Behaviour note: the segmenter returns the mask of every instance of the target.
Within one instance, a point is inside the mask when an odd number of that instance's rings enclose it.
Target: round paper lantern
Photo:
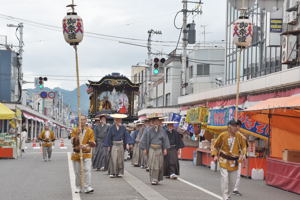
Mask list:
[[[233,42],[239,47],[247,47],[251,45],[252,41],[253,29],[253,25],[251,21],[249,19],[245,18],[239,18],[233,25]]]
[[[82,18],[77,15],[77,13],[73,12],[69,13],[67,13],[67,15],[63,20],[63,32],[66,43],[67,42],[71,45],[77,45],[82,41],[83,37],[84,30],[83,25]]]

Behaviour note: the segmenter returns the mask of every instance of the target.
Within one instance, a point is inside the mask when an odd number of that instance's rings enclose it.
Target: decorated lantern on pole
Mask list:
[[[80,42],[82,41],[83,37],[83,25],[82,20],[77,14],[75,11],[75,7],[74,0],[72,0],[72,4],[66,6],[71,8],[71,12],[67,12],[67,16],[63,18],[62,24],[63,32],[66,42],[73,46],[75,51],[76,66],[77,86],[77,100],[78,122],[78,126],[79,142],[79,146],[82,146],[83,135],[82,130],[85,127],[81,127],[81,121],[80,100],[80,84],[79,75],[78,56],[77,47]],[[83,155],[82,148],[80,148],[80,180],[81,190],[83,190],[84,186],[84,179],[83,174],[84,170],[83,161]]]
[[[76,6],[72,1],[72,4],[67,6],[72,8],[72,11],[67,13],[67,16],[64,17],[63,22],[63,32],[65,41],[71,45],[77,45],[82,41],[84,32],[82,18],[79,16],[77,14],[74,10],[75,5]]]
[[[242,48],[244,48],[250,46],[252,42],[253,29],[253,25],[251,21],[245,16],[240,16],[239,19],[234,22],[233,27],[233,41],[237,47]]]
[[[253,29],[253,25],[246,15],[246,10],[247,10],[244,6],[244,0],[242,0],[242,9],[240,9],[241,17],[240,15],[239,19],[234,22],[233,27],[233,41],[235,45],[239,48],[237,59],[236,78],[237,89],[236,90],[236,99],[235,120],[238,120],[239,104],[240,83],[240,77],[241,59],[241,55],[244,48],[251,46],[252,42]]]

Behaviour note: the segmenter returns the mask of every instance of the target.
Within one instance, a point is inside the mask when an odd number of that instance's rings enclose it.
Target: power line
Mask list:
[[[38,22],[37,21],[29,20],[22,18],[15,17],[7,15],[0,13],[0,18],[13,21],[20,22],[20,21],[25,23],[29,25],[45,29],[55,31],[60,31],[61,33],[61,27],[47,24]],[[143,39],[128,37],[111,35],[107,34],[91,32],[88,31],[84,33],[89,37],[93,37],[93,36],[100,39],[109,40],[108,38],[119,39],[129,40],[136,41],[141,41],[145,42],[148,40]],[[165,41],[155,40],[152,42],[161,43],[176,43],[176,41]],[[118,40],[113,40],[116,41]]]

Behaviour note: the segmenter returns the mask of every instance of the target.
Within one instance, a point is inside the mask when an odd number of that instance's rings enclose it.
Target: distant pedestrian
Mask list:
[[[143,133],[143,129],[142,131],[143,125],[145,123],[139,122],[138,122],[136,126],[137,126],[136,130],[133,132],[132,137],[134,141],[133,155],[132,160],[132,165],[136,167],[142,166],[142,158],[143,153],[140,147],[140,144]]]
[[[42,141],[42,145],[43,159],[45,161],[51,161],[52,151],[52,147],[54,142],[56,138],[55,137],[54,132],[49,129],[49,125],[47,124],[46,124],[43,131],[42,131],[38,137],[38,139]]]
[[[109,148],[104,146],[104,141],[107,136],[109,129],[109,125],[107,125],[106,121],[106,117],[107,116],[103,115],[98,118],[96,118],[96,123],[94,129],[95,138],[96,144],[95,151],[93,157],[93,168],[96,169],[98,170],[96,171],[106,171],[108,168],[109,154],[108,149]]]
[[[92,160],[91,162],[92,157],[91,148],[95,147],[94,132],[93,130],[86,126],[85,128],[85,125],[87,120],[86,116],[81,116],[80,123],[81,123],[82,131],[78,128],[73,129],[71,136],[71,140],[73,147],[73,151],[71,159],[73,163],[75,174],[75,180],[76,188],[75,193],[81,193],[79,192],[90,193],[94,191],[94,190],[91,186],[91,176]],[[83,168],[84,174],[82,174],[84,177],[84,181],[83,188],[80,187],[80,154],[80,149],[82,150],[83,156]],[[80,140],[79,136],[80,132],[82,135],[82,143],[80,147]]]
[[[25,152],[25,146],[26,144],[25,143],[27,139],[28,135],[27,129],[25,128],[23,128],[21,134],[20,138],[21,136],[21,151],[24,152]]]
[[[234,184],[236,183],[238,166],[239,164],[239,160],[244,160],[246,153],[246,146],[245,141],[242,137],[238,132],[237,122],[235,120],[231,120],[228,124],[228,130],[220,134],[213,145],[212,152],[215,161],[219,161],[221,177],[221,184],[222,194],[223,200],[229,200],[234,188]]]
[[[163,123],[166,124],[166,129],[170,144],[170,147],[167,154],[164,158],[164,176],[166,176],[172,179],[177,179],[177,177],[179,174],[180,170],[178,156],[178,151],[184,147],[184,144],[180,135],[175,129],[174,126],[177,122],[169,121],[167,121]]]
[[[114,123],[110,128],[107,136],[105,140],[104,145],[109,148],[110,154],[109,164],[108,169],[108,173],[111,178],[118,177],[124,175],[124,147],[125,145],[128,150],[133,143],[133,141],[131,137],[127,131],[125,126],[122,125],[122,119],[128,116],[121,114],[112,114],[111,117],[114,118]]]
[[[164,158],[167,154],[167,149],[170,148],[169,140],[167,134],[165,130],[162,126],[161,121],[158,117],[153,117],[153,122],[154,126],[148,129],[148,131],[143,135],[141,143],[141,147],[144,151],[145,152],[143,153],[148,155],[148,165],[149,169],[150,181],[152,185],[156,185],[161,181],[163,180],[163,175],[164,167],[163,169],[164,162]]]

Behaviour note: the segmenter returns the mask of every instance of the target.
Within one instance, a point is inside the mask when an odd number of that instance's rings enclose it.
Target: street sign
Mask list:
[[[49,92],[48,94],[48,98],[53,99],[54,99],[56,95],[55,92]]]
[[[48,95],[46,91],[44,91],[40,93],[40,97],[43,98],[47,98]]]

